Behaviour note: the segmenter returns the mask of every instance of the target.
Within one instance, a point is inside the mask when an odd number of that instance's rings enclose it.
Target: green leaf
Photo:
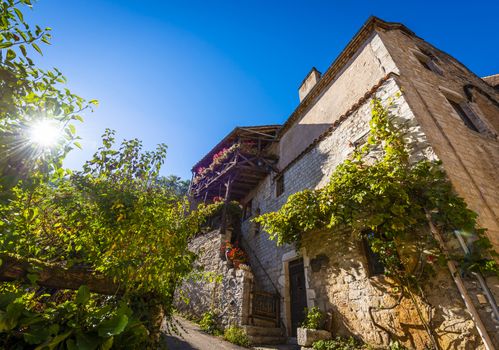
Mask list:
[[[42,55],[43,55],[42,51],[37,44],[33,43],[31,44],[34,49]]]
[[[27,53],[26,49],[24,45],[20,45],[19,47],[23,55],[24,56],[26,57],[27,55]]]
[[[41,350],[47,348],[50,350],[54,349],[57,345],[63,341],[70,335],[74,332],[71,330],[67,332],[56,336],[50,340],[41,345],[34,349],[37,350]]]
[[[31,283],[34,284],[36,283],[39,278],[39,275],[35,273],[29,273],[31,274],[27,274],[27,276],[26,276]]]
[[[11,317],[5,312],[0,310],[0,332],[5,332],[9,331],[14,328],[17,324],[17,319],[14,319]]]
[[[99,345],[100,344],[100,340],[97,336],[90,334],[86,334],[79,332],[76,336],[76,345],[77,349],[82,350],[92,350],[96,349]]]
[[[89,301],[90,297],[90,292],[89,288],[85,285],[81,285],[83,286],[80,286],[77,292],[76,299],[75,297],[75,302],[80,305],[84,305],[85,304]]]
[[[70,124],[69,123],[68,127],[72,135],[74,135],[76,133],[76,129],[74,125]]]
[[[12,46],[12,43],[10,42],[1,42],[0,45],[0,49],[2,49],[7,48]]]
[[[76,141],[72,143],[74,144],[74,145],[80,149],[82,149],[82,147],[80,143]]]
[[[13,60],[15,59],[17,55],[16,54],[13,50],[9,49],[8,49],[6,58],[8,59],[6,60]]]
[[[72,339],[68,339],[66,342],[66,346],[68,350],[78,350],[78,348],[74,340]]]
[[[118,314],[107,320],[102,322],[97,328],[99,336],[103,337],[107,337],[120,334],[125,328],[128,323],[128,317],[123,314]]]
[[[14,8],[14,10],[18,18],[21,22],[24,22],[23,14],[22,13],[18,8]]]
[[[113,345],[114,337],[111,337],[107,339],[101,344],[101,346],[100,350],[107,350],[111,349],[112,345]]]

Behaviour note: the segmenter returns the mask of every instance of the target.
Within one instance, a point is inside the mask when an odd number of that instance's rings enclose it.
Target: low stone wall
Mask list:
[[[253,276],[250,271],[229,267],[226,261],[220,259],[220,244],[225,241],[225,236],[221,235],[219,229],[195,237],[190,243],[189,249],[199,255],[196,263],[199,274],[186,280],[177,292],[175,304],[177,310],[193,318],[200,319],[205,312],[214,311],[218,316],[218,320],[221,326],[226,326],[230,324],[246,324],[248,317],[248,307],[250,290],[252,285]],[[207,276],[202,277],[203,273]]]

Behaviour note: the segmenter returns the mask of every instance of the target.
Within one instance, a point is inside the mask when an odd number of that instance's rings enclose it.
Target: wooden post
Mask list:
[[[229,176],[229,177],[225,185],[226,187],[226,191],[224,201],[224,205],[222,211],[221,223],[220,232],[221,235],[225,235],[227,226],[227,205],[230,193],[230,191],[233,180],[232,176]]]
[[[453,279],[470,314],[475,324],[477,330],[481,337],[486,349],[491,350],[495,349],[493,342],[487,332],[486,328],[481,319],[469,295],[453,260],[451,260],[444,241],[439,231],[432,222],[430,213],[426,211],[426,214],[430,230],[447,260],[447,265]]]

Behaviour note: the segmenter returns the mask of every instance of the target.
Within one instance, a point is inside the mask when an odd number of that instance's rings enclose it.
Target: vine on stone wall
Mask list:
[[[338,229],[348,227],[358,238],[367,231],[373,233],[368,236],[369,245],[381,258],[385,266],[385,273],[399,280],[414,281],[424,276],[423,269],[407,269],[398,253],[407,242],[416,240],[428,231],[428,219],[425,213],[430,211],[432,222],[443,232],[450,234],[456,231],[474,235],[473,256],[461,257],[461,267],[480,272],[498,272],[497,264],[491,257],[494,253],[483,229],[477,226],[477,214],[468,208],[464,200],[455,193],[439,161],[425,159],[415,162],[409,160],[410,150],[404,141],[402,132],[393,125],[392,111],[394,104],[391,99],[385,108],[379,99],[373,99],[369,135],[366,144],[355,149],[352,155],[335,169],[328,184],[323,188],[315,190],[306,190],[293,194],[278,211],[267,213],[255,218],[279,245],[286,243],[300,243],[303,234],[327,228],[332,233],[345,231]],[[439,258],[434,244],[432,249],[423,249],[421,259],[426,266]],[[431,244],[431,237],[426,234],[427,239]]]
[[[322,189],[301,191],[290,196],[287,201],[278,211],[267,213],[255,218],[278,244],[295,243],[299,246],[303,235],[326,229],[333,234],[340,234],[351,230],[358,239],[364,235],[371,249],[378,254],[384,265],[386,274],[400,285],[400,296],[393,308],[399,305],[404,296],[411,300],[434,348],[438,348],[431,321],[431,315],[425,316],[420,303],[427,303],[421,282],[434,272],[432,265],[438,261],[445,262],[445,257],[428,233],[429,219],[426,213],[431,213],[430,220],[440,231],[450,235],[454,232],[473,235],[475,239],[471,248],[472,254],[452,258],[459,261],[462,270],[498,273],[497,263],[491,258],[495,253],[482,228],[477,227],[477,214],[468,208],[464,200],[455,193],[439,161],[433,161],[425,158],[419,161],[410,161],[411,151],[404,141],[402,132],[394,126],[392,111],[394,102],[390,99],[386,108],[379,99],[372,99],[370,130],[367,142],[353,151],[352,156],[336,167],[328,184]],[[374,324],[392,336],[391,332],[374,321],[371,311],[379,308],[370,307],[369,312]]]

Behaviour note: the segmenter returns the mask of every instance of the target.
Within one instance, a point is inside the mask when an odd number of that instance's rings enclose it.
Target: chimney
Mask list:
[[[309,73],[307,75],[303,81],[299,89],[299,93],[300,103],[308,94],[321,78],[321,74],[314,66]]]

